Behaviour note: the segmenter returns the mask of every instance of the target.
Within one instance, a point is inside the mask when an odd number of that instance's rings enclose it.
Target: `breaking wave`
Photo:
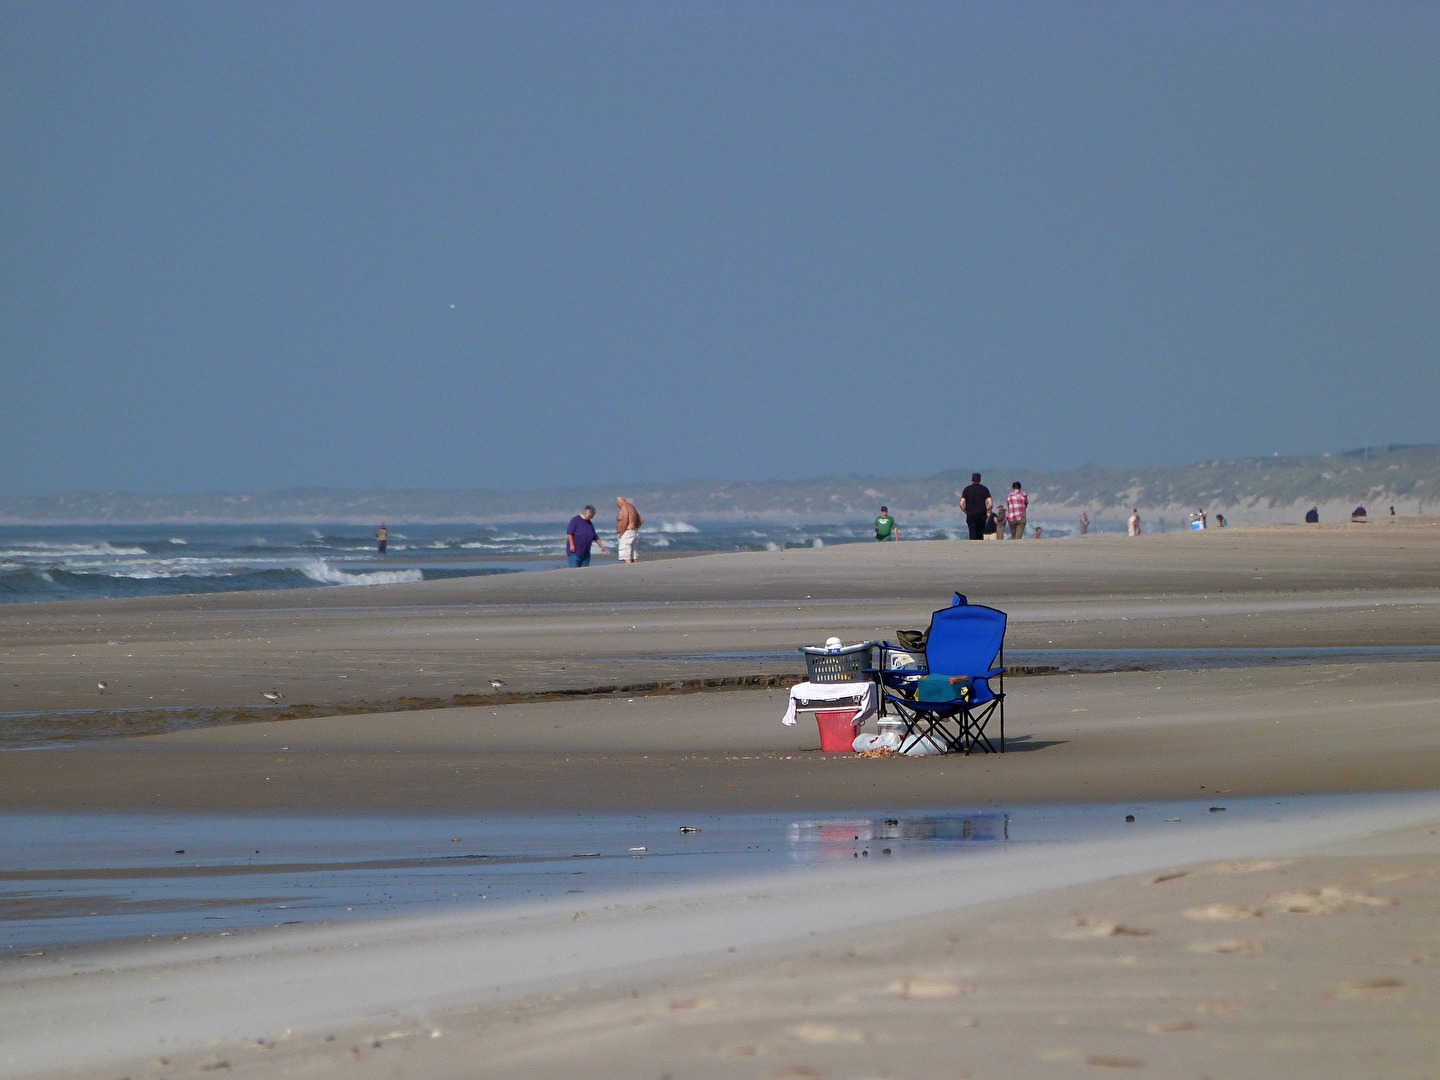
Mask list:
[[[310,580],[324,584],[349,586],[362,585],[394,584],[424,581],[424,570],[413,569],[386,571],[369,571],[354,573],[339,569],[322,560],[317,560],[300,567],[300,572]]]

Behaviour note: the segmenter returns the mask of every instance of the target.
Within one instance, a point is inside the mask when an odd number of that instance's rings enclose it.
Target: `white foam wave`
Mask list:
[[[352,574],[333,567],[323,560],[315,560],[304,564],[298,568],[305,576],[320,583],[347,586],[406,583],[423,581],[423,573],[420,569],[369,572]]]
[[[63,543],[40,541],[31,541],[0,549],[0,556],[18,558],[46,558],[80,556],[116,557],[146,555],[146,549],[139,547],[117,547],[107,542],[81,543]]]
[[[698,528],[684,521],[662,521],[658,528],[661,533],[678,534],[692,534],[701,532]]]
[[[156,559],[119,565],[91,562],[74,562],[63,567],[66,571],[80,575],[91,575],[146,580],[185,577],[224,577],[247,573],[260,569],[253,561],[237,561],[217,559],[183,557],[170,559]]]
[[[505,542],[495,541],[471,541],[457,545],[463,550],[476,550],[506,555],[548,554],[554,551],[563,541],[563,537],[557,540],[554,536],[528,540],[521,538]]]
[[[186,545],[190,542],[185,538],[173,537],[168,539],[168,542],[173,545]]]

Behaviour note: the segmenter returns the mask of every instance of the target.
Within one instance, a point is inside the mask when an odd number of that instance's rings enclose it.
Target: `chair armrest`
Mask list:
[[[888,652],[902,653],[913,658],[917,655],[917,650],[907,648],[888,641],[877,642],[879,667],[876,674],[883,678],[886,675],[924,676],[930,673],[929,664],[914,668],[895,668],[891,669],[885,667],[885,657]],[[923,651],[918,654],[923,657]]]

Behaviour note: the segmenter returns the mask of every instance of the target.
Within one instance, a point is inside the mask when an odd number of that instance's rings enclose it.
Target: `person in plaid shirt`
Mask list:
[[[1005,515],[1008,525],[1011,539],[1020,539],[1024,536],[1028,506],[1028,496],[1023,492],[1021,483],[1017,481],[1012,483],[1012,489],[1005,500]]]

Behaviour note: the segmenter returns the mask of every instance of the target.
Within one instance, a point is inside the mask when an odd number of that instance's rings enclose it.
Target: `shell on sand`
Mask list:
[[[1225,955],[1234,954],[1257,953],[1263,951],[1261,946],[1254,942],[1237,939],[1227,939],[1215,941],[1196,941],[1187,945],[1187,950],[1196,953]]]
[[[904,998],[921,999],[930,999],[956,997],[962,993],[962,989],[958,984],[920,979],[905,978],[893,981],[886,988],[888,993]]]
[[[1069,926],[1052,932],[1052,936],[1061,940],[1081,940],[1122,936],[1149,936],[1151,931],[1141,928],[1137,928],[1109,920],[1078,918]]]
[[[1277,895],[1268,901],[1269,906],[1288,913],[1309,914],[1335,914],[1352,905],[1378,907],[1394,905],[1395,901],[1387,898],[1349,891],[1335,886],[1326,886],[1316,889]]]
[[[1261,917],[1262,912],[1257,909],[1238,905],[1221,903],[1187,909],[1183,913],[1186,918],[1199,921],[1210,920],[1214,921],[1239,920]]]

